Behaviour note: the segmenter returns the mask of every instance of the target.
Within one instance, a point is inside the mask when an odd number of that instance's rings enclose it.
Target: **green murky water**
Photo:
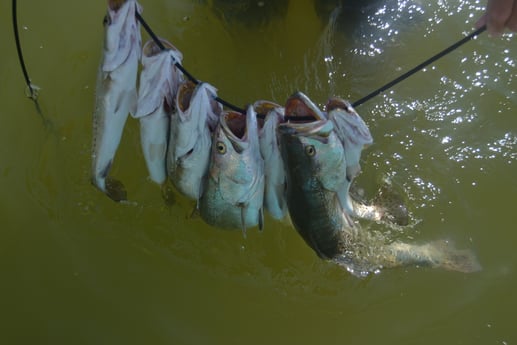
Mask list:
[[[7,2],[0,4],[3,49],[0,71],[1,122],[0,131],[0,268],[1,344],[512,344],[517,342],[515,323],[517,268],[515,220],[517,145],[517,50],[511,34],[498,39],[482,36],[357,109],[370,127],[376,143],[363,153],[363,172],[358,181],[368,195],[386,176],[407,193],[414,224],[393,236],[419,241],[444,238],[476,252],[484,270],[469,275],[422,268],[392,269],[361,281],[332,264],[320,261],[291,227],[266,219],[265,232],[249,231],[245,240],[240,232],[219,231],[190,216],[193,204],[179,197],[173,207],[164,206],[158,187],[149,182],[140,148],[138,122],[128,122],[112,173],[127,185],[130,203],[116,205],[89,184],[91,125],[95,80],[102,42],[103,1],[69,4],[60,0],[19,3],[19,23],[26,60],[33,82],[41,87],[40,103],[51,126],[45,127],[27,97],[16,56]],[[182,0],[143,2],[145,19],[158,34],[170,40],[184,53],[184,64],[197,78],[213,83],[225,100],[242,105],[264,97],[282,103],[294,90],[302,90],[322,105],[331,94],[356,100],[468,33],[484,6],[484,1],[385,1],[362,13],[346,10],[328,27],[330,11],[323,3],[316,11],[312,0],[293,0],[283,9],[280,1],[269,21],[261,22],[251,14],[212,10],[212,3]],[[387,231],[372,224],[372,230]]]

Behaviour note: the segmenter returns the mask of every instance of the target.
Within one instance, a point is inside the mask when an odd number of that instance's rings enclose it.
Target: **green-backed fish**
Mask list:
[[[276,131],[278,124],[284,121],[284,108],[277,104],[269,101],[260,100],[255,102],[253,106],[257,114],[265,115],[265,119],[259,119],[259,135],[260,151],[264,161],[265,188],[264,197],[264,204],[265,208],[274,219],[280,220],[284,219],[287,214],[287,207],[285,197],[285,173]]]
[[[97,80],[95,107],[93,117],[92,172],[92,183],[99,189],[115,201],[126,200],[126,192],[124,186],[118,181],[108,177],[111,166],[120,141],[125,123],[129,113],[135,114],[137,96],[136,85],[138,62],[141,52],[141,39],[138,22],[135,16],[136,12],[141,12],[141,6],[134,0],[109,0],[108,5],[108,10],[104,20],[105,34],[103,53]]]
[[[264,162],[260,153],[257,121],[256,114],[252,106],[248,106],[246,115],[231,111],[224,112],[221,116],[217,127],[213,135],[212,147],[208,172],[199,206],[201,216],[208,224],[222,228],[237,229],[242,229],[244,234],[246,229],[258,225],[262,230],[263,222],[264,168]]]
[[[337,194],[347,182],[347,177],[343,172],[346,167],[345,151],[332,123],[322,114],[306,96],[297,93],[288,100],[285,109],[289,121],[279,125],[280,145],[287,175],[287,202],[292,222],[297,230],[311,248],[322,258],[330,260],[343,266],[354,275],[363,276],[385,267],[393,267],[411,265],[420,265],[443,268],[463,272],[473,272],[481,268],[470,250],[457,250],[441,241],[420,245],[404,243],[396,241],[391,243],[384,236],[369,232],[355,224],[341,205]],[[304,120],[296,121],[297,115]],[[306,120],[311,116],[314,120]]]
[[[182,55],[172,44],[165,40],[160,40],[166,49],[162,50],[154,41],[150,40],[143,46],[142,61],[143,68],[140,74],[137,109],[134,117],[139,119],[140,126],[141,145],[151,181],[162,184],[166,181],[166,155],[168,144],[170,121],[170,117],[175,105],[175,99],[178,87],[182,79],[182,73],[176,68],[175,63],[181,63]]]
[[[197,85],[190,81],[184,81],[177,92],[176,110],[172,116],[167,162],[169,178],[178,191],[189,198],[198,201],[201,195],[203,180],[207,172],[210,157],[211,143],[211,131],[214,130],[222,110],[222,106],[215,100],[217,90],[208,83],[198,83]]]

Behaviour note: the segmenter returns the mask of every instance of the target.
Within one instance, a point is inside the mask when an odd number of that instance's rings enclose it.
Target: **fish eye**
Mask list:
[[[216,148],[217,152],[221,154],[225,154],[226,152],[226,146],[223,142],[219,141],[216,144]]]
[[[312,145],[310,145],[305,147],[305,152],[307,156],[311,157],[315,155],[316,154],[316,150],[314,146]]]

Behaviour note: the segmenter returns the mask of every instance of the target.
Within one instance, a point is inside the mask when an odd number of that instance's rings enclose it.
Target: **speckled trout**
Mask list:
[[[125,123],[129,113],[135,113],[137,96],[136,85],[138,62],[141,52],[141,38],[139,28],[135,13],[141,11],[140,5],[134,0],[109,0],[108,5],[108,11],[104,21],[105,31],[104,49],[97,80],[95,107],[93,117],[92,172],[92,183],[99,189],[115,201],[126,200],[126,192],[124,186],[118,181],[108,177],[111,166],[120,141]]]
[[[341,204],[337,194],[347,182],[345,151],[341,142],[336,134],[334,125],[312,104],[307,104],[307,98],[296,94],[288,100],[285,109],[290,121],[279,125],[280,145],[287,176],[287,203],[293,225],[305,241],[321,258],[330,260],[345,267],[351,273],[358,276],[365,276],[382,268],[415,265],[436,267],[463,272],[478,271],[480,267],[473,254],[467,250],[457,250],[442,240],[421,245],[404,243],[396,241],[391,242],[382,235],[367,231],[355,224]],[[305,117],[304,120],[296,121],[296,116]],[[306,120],[310,115],[315,120]]]
[[[257,226],[262,230],[263,222],[264,168],[264,163],[260,153],[257,122],[256,114],[252,106],[248,106],[246,115],[231,111],[225,112],[221,115],[218,125],[213,135],[209,169],[205,183],[199,207],[201,216],[208,224],[222,228],[241,229],[245,235],[247,228]]]
[[[162,51],[155,42],[150,40],[143,46],[142,57],[143,68],[140,74],[137,109],[134,117],[139,119],[140,127],[141,146],[151,180],[158,184],[163,184],[166,179],[166,154],[168,145],[170,118],[175,105],[176,94],[183,75],[176,67],[175,62],[182,63],[182,54],[168,41],[161,39],[160,41],[166,49]]]

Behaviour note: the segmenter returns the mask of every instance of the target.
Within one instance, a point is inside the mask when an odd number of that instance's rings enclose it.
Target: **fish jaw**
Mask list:
[[[165,109],[161,108],[147,116],[140,118],[140,127],[141,143],[144,156],[149,174],[150,179],[154,182],[161,185],[166,181],[166,164],[165,160],[167,148],[167,139],[169,123],[170,118]]]
[[[136,12],[141,13],[143,8],[134,0],[128,0],[124,1],[108,1],[108,9],[105,21],[105,35],[103,61],[101,67],[103,72],[110,72],[115,70],[124,63],[134,50],[141,47],[141,39],[139,27],[139,23],[136,18]],[[138,58],[140,58],[140,49],[138,52]]]
[[[221,109],[220,105],[213,102],[217,90],[207,83],[201,83],[196,85],[190,81],[186,81],[181,85],[177,95],[177,112],[172,116],[171,127],[171,133],[169,143],[168,165],[169,175],[177,190],[184,195],[198,201],[201,195],[203,181],[208,169],[211,144],[210,119],[218,116]]]
[[[360,172],[360,157],[363,149],[374,142],[368,127],[364,121],[350,104],[341,98],[334,97],[329,99],[326,108],[328,113],[328,117],[334,124],[336,133],[345,148],[345,157],[347,161],[346,175],[351,182]]]
[[[167,49],[162,51],[154,41],[148,41],[143,48],[142,60],[143,68],[140,76],[137,109],[133,117],[140,119],[141,145],[150,179],[157,184],[164,184],[166,177],[166,156],[169,133],[170,112],[174,105],[174,99],[176,95],[179,83],[182,78],[181,74],[174,65],[172,59],[181,61],[182,55],[174,46],[165,40],[160,40]]]
[[[265,114],[265,118],[259,131],[259,137],[260,151],[264,161],[265,188],[264,195],[264,204],[265,208],[273,218],[279,220],[284,219],[287,213],[287,206],[285,198],[285,173],[276,131],[278,124],[284,121],[284,109],[279,105],[272,102],[264,101],[256,101],[253,106],[254,110],[259,114]]]
[[[202,217],[207,223],[218,227],[245,230],[247,228],[262,224],[262,213],[264,189],[264,163],[260,153],[256,116],[255,112],[249,109],[244,120],[246,125],[242,127],[243,115],[233,112],[226,112],[222,114],[219,124],[214,133],[208,174],[200,201],[200,212]]]
[[[178,50],[169,42],[163,39],[159,39],[166,50],[162,50],[153,40],[150,40],[143,46],[142,61],[143,68],[140,74],[137,108],[134,117],[139,118],[152,114],[158,109],[166,106],[171,111],[175,106],[175,100],[178,88],[183,79],[182,73],[178,70],[174,64],[175,61],[182,62],[182,53]]]
[[[304,93],[300,92],[296,92],[288,98],[286,102],[285,109],[285,115],[291,119],[312,117],[316,120],[322,120],[327,119],[325,115],[314,102],[307,97]],[[311,120],[304,120],[307,121],[313,121]]]

